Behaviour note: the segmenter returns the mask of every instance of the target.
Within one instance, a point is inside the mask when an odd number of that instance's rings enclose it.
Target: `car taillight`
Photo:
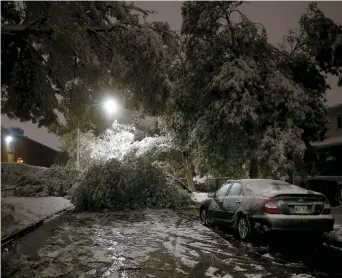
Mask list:
[[[323,210],[323,214],[329,214],[331,213],[331,209],[330,204],[328,200],[329,199],[326,199]]]
[[[269,200],[265,202],[264,206],[264,210],[266,213],[273,214],[280,214],[279,208],[278,208],[276,204],[273,200]]]

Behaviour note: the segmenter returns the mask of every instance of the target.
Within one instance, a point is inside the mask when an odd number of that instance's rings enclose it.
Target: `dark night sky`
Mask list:
[[[288,29],[298,27],[298,21],[300,17],[305,11],[309,2],[295,2],[291,1],[285,2],[253,2],[244,5],[241,9],[252,21],[263,23],[267,30],[269,41],[274,44],[280,42]],[[155,10],[158,14],[153,14],[149,17],[150,21],[168,21],[172,30],[181,30],[181,1],[169,1],[161,2],[147,1],[145,2],[134,2],[139,7],[151,10]],[[16,126],[24,129],[25,135],[37,141],[56,149],[60,146],[58,138],[54,134],[49,134],[45,128],[39,128],[35,125],[31,123],[23,123],[13,120],[9,120],[7,116],[2,115],[1,124],[6,127]],[[331,18],[337,23],[342,24],[342,2],[335,2],[325,1],[319,3],[320,9],[324,12],[326,16]],[[337,88],[337,78],[329,77],[329,82],[332,88],[327,94],[327,103],[329,106],[342,103],[342,88]]]

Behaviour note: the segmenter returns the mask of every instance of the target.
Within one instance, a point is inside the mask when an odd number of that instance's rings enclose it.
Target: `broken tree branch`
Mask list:
[[[134,5],[134,4],[129,5],[123,4],[123,7],[127,10],[132,10],[140,12],[144,14],[144,16],[148,16],[150,14],[156,13],[156,11],[143,9]],[[107,5],[107,8],[114,8],[113,5]]]
[[[126,9],[138,11],[142,13],[147,16],[149,14],[156,13],[155,11],[151,10],[146,10],[133,5],[127,6],[126,5],[124,6]]]
[[[42,28],[32,27],[35,25],[39,22],[43,23],[47,21],[47,18],[43,17],[43,18],[38,19],[30,22],[26,24],[20,25],[2,25],[1,28],[1,34],[16,34],[21,33],[19,34],[26,33],[34,34],[43,33],[52,33],[53,29],[51,28]]]
[[[234,9],[230,11],[229,14],[230,15],[235,12],[236,12],[245,20],[250,23],[254,25],[257,25],[264,29],[265,29],[264,25],[262,23],[258,22],[253,22],[244,14],[240,11],[236,9]]]

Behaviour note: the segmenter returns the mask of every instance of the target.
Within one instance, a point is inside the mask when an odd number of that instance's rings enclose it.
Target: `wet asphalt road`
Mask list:
[[[255,278],[266,277],[342,277],[342,251],[326,246],[315,248],[303,247],[300,243],[290,244],[291,240],[282,238],[276,241],[281,244],[259,243],[244,243],[235,239],[233,235],[216,228],[210,229],[199,224],[197,210],[172,211],[168,210],[147,210],[143,212],[127,212],[104,214],[87,213],[77,214],[67,214],[53,220],[17,241],[13,244],[2,249],[2,277],[52,277],[161,277],[218,277],[222,278],[239,277]]]

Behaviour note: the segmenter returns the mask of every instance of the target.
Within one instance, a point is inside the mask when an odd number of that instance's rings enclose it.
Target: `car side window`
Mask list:
[[[228,184],[225,184],[216,192],[215,197],[220,198],[218,197],[223,197],[225,196],[228,189],[230,185],[230,183],[226,183]]]
[[[232,187],[231,187],[229,192],[228,195],[229,196],[238,196],[243,195],[242,189],[242,185],[239,183],[233,183]]]

